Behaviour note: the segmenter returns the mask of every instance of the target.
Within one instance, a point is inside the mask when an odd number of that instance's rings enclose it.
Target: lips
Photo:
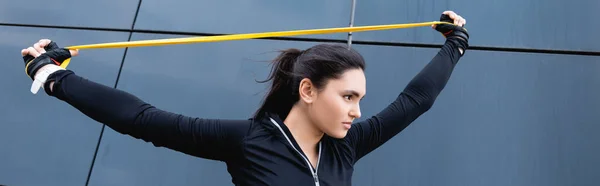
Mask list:
[[[352,124],[352,122],[342,122],[343,126],[347,129],[350,129]]]

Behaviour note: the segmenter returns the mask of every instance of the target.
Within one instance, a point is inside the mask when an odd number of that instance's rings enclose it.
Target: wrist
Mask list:
[[[31,87],[31,91],[34,95],[35,94],[39,91],[40,88],[43,88],[49,75],[57,71],[64,70],[66,70],[65,69],[59,66],[52,64],[46,64],[37,70],[34,76],[34,80]],[[52,86],[50,86],[50,89],[52,89]]]
[[[457,35],[455,35],[447,37],[447,41],[451,43],[458,49],[461,56],[464,55],[465,51],[469,48],[468,37],[461,36]]]

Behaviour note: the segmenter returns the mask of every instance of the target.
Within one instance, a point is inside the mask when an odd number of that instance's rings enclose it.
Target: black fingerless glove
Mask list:
[[[36,74],[40,68],[48,64],[52,64],[60,66],[66,59],[71,58],[71,55],[68,49],[60,48],[58,46],[55,42],[51,42],[45,47],[46,53],[42,54],[36,58],[30,55],[23,56],[25,64],[25,71],[28,76],[33,80]]]
[[[448,41],[452,42],[465,51],[467,50],[469,46],[468,42],[469,38],[469,34],[465,28],[457,25],[451,24],[437,24],[435,28],[436,30],[446,37]],[[442,14],[440,21],[443,22],[453,23],[454,21],[448,15]]]
[[[49,86],[46,83],[48,77],[58,71],[66,70],[60,66],[61,64],[71,57],[70,51],[68,49],[60,48],[58,46],[55,42],[51,42],[44,49],[47,51],[36,58],[30,55],[23,56],[25,64],[25,71],[28,76],[33,80],[30,91],[34,94],[38,92],[40,88]],[[47,65],[50,65],[45,68],[41,68]]]

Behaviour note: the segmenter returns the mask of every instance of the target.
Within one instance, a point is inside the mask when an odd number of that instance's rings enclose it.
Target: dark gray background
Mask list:
[[[120,41],[135,40],[183,37],[188,35],[161,34],[157,31],[218,34],[260,32],[349,26],[352,1],[248,1],[236,0],[202,1],[185,0],[167,1],[152,0],[52,1],[0,1],[0,56],[4,58],[5,70],[0,75],[0,104],[5,108],[0,114],[0,185],[92,185],[96,186],[127,185],[231,185],[231,179],[222,163],[192,157],[119,134],[90,119],[65,103],[40,93],[33,95],[29,92],[31,81],[24,73],[19,51],[42,38],[52,38],[62,46]],[[507,185],[532,186],[599,185],[600,147],[600,114],[600,57],[596,56],[478,50],[469,50],[456,69],[450,81],[431,110],[418,119],[404,131],[356,164],[353,185],[446,185],[455,186]],[[82,50],[69,67],[80,75],[105,85],[112,86],[125,90],[162,109],[197,117],[245,119],[253,113],[263,96],[266,86],[253,81],[265,79],[269,68],[265,62],[274,57],[276,50],[291,47],[303,49],[315,45],[318,41],[290,41],[263,39],[183,45],[122,49]],[[472,46],[539,49],[599,51],[597,32],[600,28],[595,11],[600,7],[600,1],[587,0],[573,1],[544,0],[526,1],[425,0],[421,1],[359,0],[356,5],[355,25],[368,25],[435,21],[443,10],[454,10],[466,18]],[[367,60],[368,96],[361,105],[364,118],[374,114],[391,102],[410,80],[437,52],[439,48],[387,46],[372,44],[352,44]],[[442,44],[443,38],[429,27],[354,33],[354,42],[367,41],[397,43]],[[344,40],[348,34],[298,36],[293,38],[331,39]],[[40,28],[35,26],[44,25],[51,28]]]

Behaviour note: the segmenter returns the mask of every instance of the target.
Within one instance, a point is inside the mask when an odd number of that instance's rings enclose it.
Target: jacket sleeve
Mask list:
[[[430,109],[436,99],[447,83],[456,64],[462,55],[461,54],[456,43],[447,40],[435,57],[414,77],[394,101],[381,111],[375,115],[363,121],[357,123],[353,125],[345,139],[354,151],[356,161],[380,146],[386,142],[404,129],[417,118]]]
[[[197,118],[169,112],[155,107],[126,92],[97,83],[78,76],[69,70],[63,70],[51,74],[48,82],[54,81],[52,92],[45,88],[46,93],[66,102],[87,116],[96,121],[102,123],[116,131],[151,143],[158,147],[164,147],[195,156],[208,159],[226,161],[234,157],[240,150],[240,143],[249,128],[251,120],[230,120]]]

